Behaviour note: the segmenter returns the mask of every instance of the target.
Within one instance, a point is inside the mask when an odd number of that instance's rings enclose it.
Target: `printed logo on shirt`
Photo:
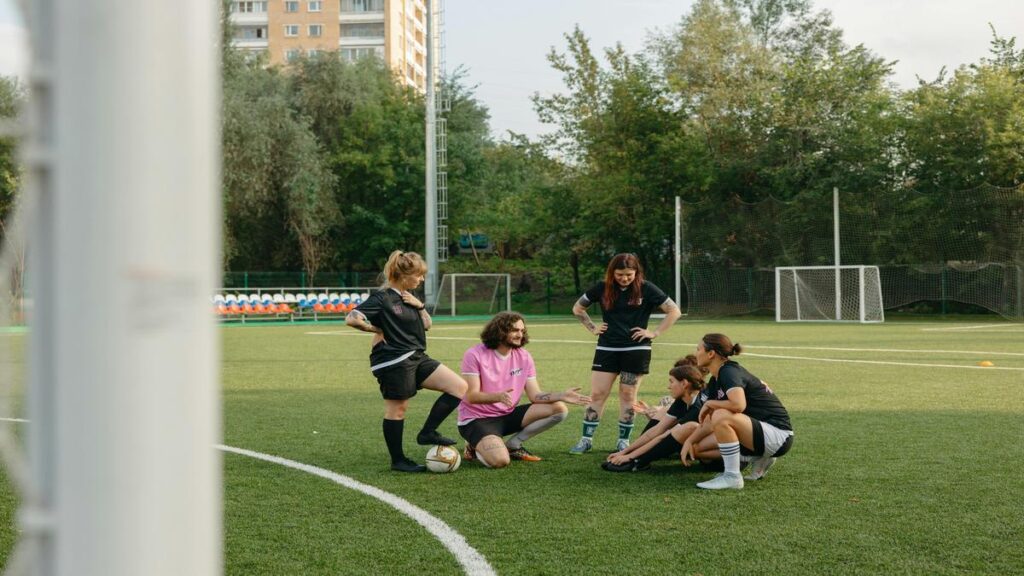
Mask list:
[[[521,374],[523,370],[521,369],[523,368],[515,368],[510,371],[510,376],[517,376]]]
[[[716,399],[720,400],[726,396],[725,391],[724,391],[720,389],[716,391]]]
[[[404,310],[403,306],[399,303],[400,304],[393,304],[392,307],[392,311],[393,311],[395,315],[402,315],[404,311]]]

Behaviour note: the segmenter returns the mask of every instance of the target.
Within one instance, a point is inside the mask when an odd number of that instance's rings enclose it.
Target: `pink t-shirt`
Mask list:
[[[522,348],[512,349],[508,356],[502,356],[495,350],[489,349],[482,343],[467,350],[463,359],[461,369],[462,374],[479,376],[481,384],[480,388],[482,392],[499,393],[512,388],[511,396],[514,402],[512,408],[500,402],[485,404],[471,404],[464,400],[458,405],[459,415],[458,424],[462,425],[476,419],[503,416],[511,413],[524,391],[527,380],[536,377],[535,364],[529,352]]]

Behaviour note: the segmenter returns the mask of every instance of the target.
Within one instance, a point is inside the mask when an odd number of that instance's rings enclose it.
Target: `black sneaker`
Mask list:
[[[426,466],[418,464],[406,458],[392,463],[391,468],[393,470],[403,472],[426,472]]]
[[[435,445],[450,446],[456,444],[456,440],[451,439],[441,435],[435,430],[430,431],[421,431],[417,436],[417,443],[420,445]]]
[[[601,464],[602,469],[612,472],[631,472],[644,471],[650,469],[650,464],[642,464],[635,460],[631,460],[622,464],[616,464],[607,461]]]

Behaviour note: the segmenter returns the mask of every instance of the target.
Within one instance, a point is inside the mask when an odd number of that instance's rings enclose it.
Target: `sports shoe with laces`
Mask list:
[[[476,458],[475,450],[471,444],[467,443],[464,450],[462,459],[465,461],[474,461]]]
[[[636,460],[631,460],[621,464],[616,464],[606,461],[601,464],[601,468],[607,471],[614,472],[638,472],[650,469],[650,464],[648,463],[642,464]]]
[[[618,439],[616,446],[616,452],[620,452],[628,448],[631,442],[627,439]]]
[[[426,466],[418,464],[406,458],[392,463],[391,468],[393,470],[403,472],[426,472]]]
[[[588,438],[582,437],[576,445],[569,449],[569,454],[574,455],[580,455],[590,451],[592,448],[592,440]]]
[[[513,450],[509,450],[509,455],[511,460],[516,460],[530,462],[542,461],[542,458],[529,452],[525,447],[521,446],[520,448]]]
[[[421,445],[437,445],[448,446],[455,445],[456,441],[450,438],[441,435],[435,430],[430,431],[421,431],[417,436],[417,443]]]
[[[777,459],[774,457],[760,457],[755,459],[751,463],[751,468],[749,473],[743,477],[746,480],[758,480],[764,477],[767,472]]]
[[[718,475],[710,480],[696,484],[699,488],[712,490],[731,489],[742,489],[744,485],[743,477],[737,473],[723,473]]]

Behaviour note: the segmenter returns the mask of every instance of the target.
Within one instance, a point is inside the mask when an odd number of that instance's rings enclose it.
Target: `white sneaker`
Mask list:
[[[723,473],[718,475],[710,480],[696,484],[699,488],[712,490],[729,489],[742,489],[744,485],[743,477],[737,473]]]
[[[590,438],[582,437],[577,444],[570,448],[569,454],[576,455],[580,455],[591,450],[592,448],[592,442]]]
[[[764,477],[767,472],[777,459],[774,457],[760,457],[755,459],[751,463],[751,468],[749,473],[743,477],[747,480],[758,480]]]
[[[631,442],[627,439],[618,439],[616,447],[616,452],[621,452],[628,448]]]

